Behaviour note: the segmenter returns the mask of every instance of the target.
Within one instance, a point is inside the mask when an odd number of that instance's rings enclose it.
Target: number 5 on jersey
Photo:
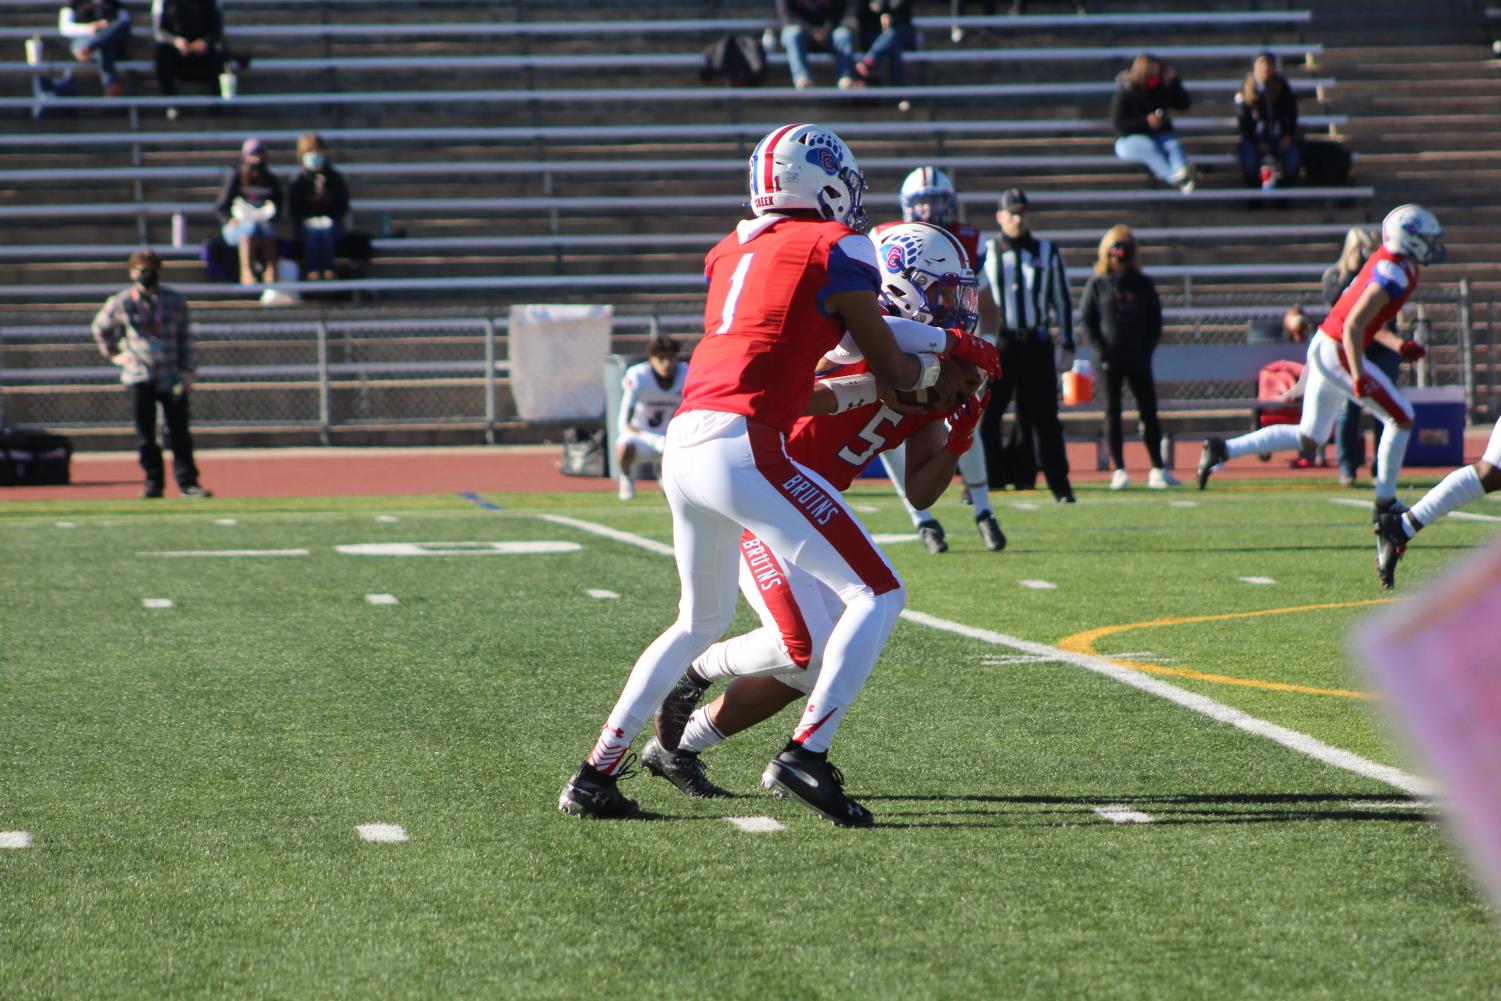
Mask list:
[[[869,446],[858,453],[852,449],[853,442],[843,447],[838,454],[839,458],[855,467],[861,467],[887,444],[887,439],[881,428],[883,424],[889,424],[894,429],[903,416],[882,405],[858,434],[859,439]]]

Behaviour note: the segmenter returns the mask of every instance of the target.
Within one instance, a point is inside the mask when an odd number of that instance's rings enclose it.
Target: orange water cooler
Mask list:
[[[1094,382],[1090,363],[1076,358],[1071,368],[1062,375],[1062,385],[1063,401],[1066,406],[1074,406],[1091,402],[1093,398]]]

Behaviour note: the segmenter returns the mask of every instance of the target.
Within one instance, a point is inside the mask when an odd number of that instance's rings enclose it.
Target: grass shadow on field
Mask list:
[[[877,826],[896,828],[945,828],[1098,826],[1102,819],[1092,812],[1097,807],[1124,806],[1150,815],[1155,826],[1343,821],[1424,822],[1434,819],[1432,808],[1417,802],[1408,803],[1397,794],[1387,795],[1319,793],[1273,793],[1269,794],[1186,794],[1137,797],[1123,796],[1078,797],[1034,795],[996,796],[975,794],[955,795],[922,795],[878,794],[859,797],[865,802],[933,804],[920,810],[877,810]]]

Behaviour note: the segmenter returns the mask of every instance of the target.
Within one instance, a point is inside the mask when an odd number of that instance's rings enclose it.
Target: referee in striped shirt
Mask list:
[[[1001,420],[1014,394],[1016,401],[1016,421],[1025,441],[1035,433],[1037,454],[1046,482],[1058,502],[1074,503],[1058,410],[1055,347],[1049,325],[1056,325],[1065,368],[1071,363],[1074,350],[1072,302],[1063,258],[1051,241],[1036,238],[1028,228],[1028,202],[1024,191],[1014,187],[1003,193],[997,217],[1003,233],[987,242],[984,270],[989,296],[981,296],[982,331],[997,334],[1003,370],[981,424],[980,433],[989,467],[988,474],[992,488],[1003,486],[1007,480],[1000,438]]]

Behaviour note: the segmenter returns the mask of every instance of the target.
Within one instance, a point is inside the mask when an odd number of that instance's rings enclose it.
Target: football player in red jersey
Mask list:
[[[692,797],[728,795],[708,780],[697,753],[773,715],[816,685],[824,649],[840,611],[839,597],[805,571],[787,563],[750,531],[741,539],[740,590],[763,623],[757,630],[712,645],[694,664],[664,702],[656,717],[656,737],[642,749],[642,765]],[[985,403],[978,369],[968,368],[965,400],[951,411],[907,411],[883,389],[879,399],[851,410],[801,418],[786,442],[788,454],[844,491],[873,457],[905,444],[905,480],[914,502],[926,507],[937,501],[953,478],[959,458],[968,450]],[[939,325],[954,321],[973,326],[977,282],[962,251],[943,230],[919,222],[887,228],[876,250],[883,269],[882,302],[895,326],[920,318]],[[931,260],[943,253],[923,246],[930,241],[955,250],[946,280],[927,282],[918,290],[904,276],[908,260]],[[818,393],[851,379],[872,380],[862,364],[823,372]],[[711,706],[691,712],[709,686],[724,679],[734,682]]]
[[[1381,370],[1365,365],[1364,352],[1383,327],[1397,314],[1417,286],[1421,267],[1444,259],[1443,231],[1434,215],[1419,205],[1408,204],[1390,211],[1382,225],[1382,245],[1367,261],[1333,307],[1308,345],[1306,370],[1308,376],[1298,425],[1272,425],[1232,439],[1210,438],[1204,444],[1197,471],[1197,484],[1202,491],[1215,466],[1227,459],[1249,454],[1314,448],[1328,440],[1340,407],[1351,398],[1385,424],[1378,455],[1379,474],[1375,482],[1376,514],[1401,509],[1395,490],[1413,421],[1413,407]]]
[[[980,228],[957,220],[958,202],[956,190],[947,175],[938,167],[924,166],[912,170],[903,181],[898,195],[903,221],[882,223],[872,228],[872,237],[878,241],[892,228],[908,223],[921,222],[937,226],[953,237],[963,249],[975,274],[979,275],[983,269],[984,245]],[[973,505],[976,527],[986,548],[993,552],[1005,548],[1006,540],[990,504],[987,466],[983,445],[977,437],[971,451],[961,458],[958,471],[964,479],[968,502]],[[906,492],[903,480],[904,461],[899,447],[881,454],[881,461],[928,552],[935,555],[947,551],[948,545],[943,527],[930,511],[914,505]],[[988,299],[990,293],[987,285],[981,284],[979,295]]]
[[[848,334],[877,378],[906,391],[936,389],[940,398],[957,399],[961,378],[957,366],[943,367],[939,351],[998,369],[998,356],[982,340],[939,333],[925,352],[907,353],[900,348],[878,307],[876,250],[864,231],[864,179],[846,144],[825,127],[791,124],[772,131],[752,151],[748,178],[754,218],[742,222],[706,256],[705,336],[692,355],[682,406],[668,426],[661,485],[673,514],[674,549],[682,590],[677,619],[640,656],[593,749],[561,791],[559,809],[586,817],[627,817],[638,810],[617,785],[631,744],[653,712],[695,659],[722,635],[734,617],[740,534],[747,528],[838,593],[846,606],[826,647],[823,671],[789,743],[768,766],[762,782],[842,825],[869,825],[871,813],[844,794],[842,778],[826,757],[833,734],[869,674],[905,601],[902,583],[838,493],[822,476],[787,457],[783,438],[810,402],[815,365]]]

